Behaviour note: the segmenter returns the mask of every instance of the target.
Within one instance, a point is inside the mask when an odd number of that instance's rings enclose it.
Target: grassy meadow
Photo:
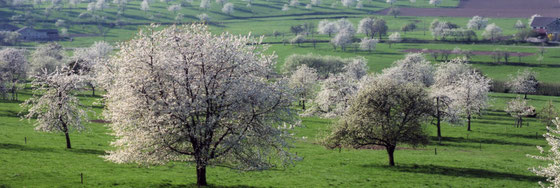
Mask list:
[[[141,28],[153,22],[165,25],[198,22],[197,14],[206,13],[211,19],[208,24],[212,33],[228,32],[242,35],[265,36],[264,42],[269,45],[268,52],[277,54],[277,71],[282,72],[285,58],[293,54],[308,54],[339,56],[346,58],[360,56],[367,58],[370,73],[378,73],[391,66],[394,61],[403,58],[407,49],[451,50],[457,47],[474,51],[501,51],[535,53],[521,58],[511,57],[509,63],[495,63],[489,55],[478,55],[473,57],[470,64],[487,76],[497,81],[508,81],[509,75],[528,68],[538,73],[537,80],[547,83],[559,83],[560,61],[560,47],[547,45],[542,62],[537,61],[539,46],[525,43],[507,45],[481,41],[471,42],[435,41],[427,28],[434,19],[449,21],[464,28],[470,18],[389,16],[374,14],[391,6],[383,0],[364,0],[364,8],[344,7],[336,0],[323,0],[321,6],[305,9],[306,0],[287,11],[281,11],[283,5],[290,2],[285,0],[253,0],[250,7],[246,6],[249,1],[233,0],[235,11],[232,15],[222,13],[220,4],[212,0],[210,9],[204,10],[199,8],[200,1],[189,2],[176,0],[168,5],[185,3],[180,11],[173,13],[167,10],[168,3],[157,1],[151,2],[149,11],[140,10],[140,1],[130,1],[122,16],[117,16],[117,9],[113,7],[90,13],[106,18],[102,23],[89,18],[82,19],[77,17],[87,9],[87,2],[81,2],[75,7],[63,6],[60,10],[51,12],[47,18],[44,14],[47,3],[31,8],[0,7],[0,23],[9,23],[21,27],[30,23],[19,20],[11,20],[12,16],[26,14],[34,18],[32,25],[39,29],[55,29],[54,24],[58,18],[66,20],[69,33],[73,40],[58,41],[71,55],[73,48],[86,47],[97,41],[103,40],[113,44],[131,39]],[[389,167],[386,150],[354,149],[330,150],[318,144],[335,119],[324,119],[317,117],[302,117],[302,126],[295,128],[292,152],[302,158],[292,165],[261,171],[245,172],[217,165],[208,168],[208,182],[215,187],[464,187],[538,187],[538,182],[546,180],[527,170],[546,163],[530,158],[526,154],[538,155],[537,145],[548,146],[542,135],[547,131],[544,124],[535,118],[526,118],[524,122],[529,123],[521,128],[514,128],[514,118],[504,112],[505,104],[515,98],[515,94],[491,93],[491,105],[481,117],[474,119],[472,126],[473,131],[468,132],[465,126],[442,125],[442,141],[437,140],[435,127],[428,122],[424,126],[430,135],[430,144],[424,147],[414,148],[401,144],[395,153],[396,167]],[[73,149],[65,149],[65,139],[63,134],[38,132],[34,130],[33,121],[22,120],[20,103],[31,96],[31,88],[24,88],[20,93],[18,101],[0,101],[0,187],[196,187],[195,164],[176,162],[161,166],[140,166],[133,164],[115,164],[104,160],[105,151],[112,149],[109,144],[114,139],[109,129],[103,123],[89,122],[85,131],[70,133]],[[389,32],[401,32],[403,38],[421,42],[388,44],[382,41],[373,52],[355,50],[353,45],[344,50],[332,48],[327,35],[314,34],[305,38],[320,40],[315,47],[312,43],[293,45],[285,41],[294,37],[289,27],[309,22],[315,24],[324,19],[334,20],[347,17],[356,27],[361,19],[369,16],[386,19]],[[96,102],[101,96],[91,97],[89,91],[81,91],[80,99],[91,111],[90,120],[102,120],[103,107]],[[527,22],[527,18],[490,18],[489,23],[495,23],[502,28],[504,35],[513,35],[518,31],[512,27],[518,19]],[[538,110],[549,101],[560,107],[560,97],[529,95],[528,103]],[[415,3],[402,0],[394,5],[401,7],[432,8],[428,0],[419,0]],[[402,25],[413,22],[419,29],[405,33],[399,31]],[[452,8],[458,6],[459,0],[445,0],[438,8]],[[16,47],[28,48],[32,51],[40,42],[21,42]],[[445,62],[441,58],[435,59],[427,54],[427,59],[436,64]],[[105,34],[100,34],[99,25],[117,22],[122,23],[101,28]],[[183,19],[175,20],[177,13],[185,14]],[[476,30],[478,38],[482,39],[482,30]],[[355,40],[365,37],[365,34],[357,34]],[[281,32],[279,36],[272,36],[273,31]],[[79,174],[84,176],[82,185]]]
[[[457,126],[443,125],[442,130],[443,138],[440,144],[435,136],[435,125],[424,125],[431,136],[431,143],[425,147],[411,148],[401,144],[395,154],[397,167],[388,167],[386,150],[358,149],[329,150],[317,144],[322,135],[335,120],[316,118],[303,118],[302,126],[294,129],[293,151],[303,158],[292,166],[280,167],[271,170],[244,172],[219,166],[213,166],[208,169],[208,181],[214,187],[324,187],[328,186],[355,187],[536,187],[538,181],[544,181],[527,169],[544,163],[527,157],[526,154],[539,154],[536,145],[546,146],[546,140],[541,136],[546,130],[542,123],[533,118],[525,119],[529,126],[518,128],[511,127],[515,120],[503,111],[505,102],[516,96],[512,94],[497,94],[492,95],[492,105],[484,115],[473,122],[473,131],[467,132],[465,126]],[[38,132],[34,131],[31,123],[18,117],[20,109],[17,102],[1,101],[0,106],[0,163],[0,173],[0,186],[15,187],[35,186],[84,187],[98,186],[103,187],[115,186],[124,187],[166,187],[195,186],[196,178],[194,165],[186,163],[173,163],[162,166],[144,167],[132,164],[116,164],[105,161],[101,156],[111,149],[109,145],[112,139],[107,128],[101,123],[88,123],[86,131],[79,133],[71,132],[73,149],[65,149],[63,134]],[[99,97],[89,97],[89,93],[81,96],[81,101],[97,113],[91,115],[91,119],[98,119],[102,107],[91,104]],[[560,97],[530,96],[529,103],[540,109],[549,99],[556,103],[560,102]],[[22,91],[20,101],[28,97],[31,90],[27,89]],[[80,181],[80,173],[84,173],[84,185]]]

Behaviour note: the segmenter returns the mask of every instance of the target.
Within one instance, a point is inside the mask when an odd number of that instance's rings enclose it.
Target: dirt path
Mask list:
[[[400,8],[401,16],[428,16],[461,17],[471,17],[477,15],[486,17],[507,18],[527,18],[534,14],[538,14],[549,17],[560,17],[560,3],[556,0],[462,0],[457,8],[410,8],[406,7]],[[387,14],[388,9],[380,11],[377,14]]]

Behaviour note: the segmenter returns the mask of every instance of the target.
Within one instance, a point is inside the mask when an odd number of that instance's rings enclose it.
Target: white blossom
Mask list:
[[[502,29],[494,23],[487,25],[484,32],[482,34],[485,38],[493,41],[497,39],[502,36]]]
[[[511,92],[523,94],[527,97],[527,94],[531,94],[536,92],[539,83],[537,79],[536,78],[536,73],[527,69],[526,69],[522,72],[518,71],[517,76],[509,75],[509,81],[505,83],[511,90]]]
[[[318,75],[316,70],[307,66],[308,65],[302,64],[304,65],[299,66],[297,70],[290,75],[289,83],[291,87],[295,90],[297,95],[300,99],[299,100],[302,105],[302,109],[305,110],[306,108],[306,101],[313,97],[314,89],[318,79]]]
[[[517,98],[512,100],[508,102],[506,108],[505,107],[505,112],[509,114],[513,117],[516,118],[516,127],[522,127],[523,121],[523,117],[536,114],[535,113],[535,109],[534,107],[527,104],[527,100],[523,99],[522,98],[518,96]]]
[[[369,37],[365,37],[361,39],[360,45],[360,49],[366,51],[366,50],[369,51],[375,50],[376,46],[379,41],[380,40],[375,39],[367,38]]]
[[[352,42],[353,34],[352,34],[346,30],[342,30],[333,37],[330,41],[334,48],[339,47],[344,51],[348,45],[350,45]]]
[[[211,4],[210,0],[201,0],[201,2],[199,6],[200,8],[205,10],[210,8]]]
[[[5,100],[8,99],[8,95],[11,95],[11,100],[17,100],[17,90],[24,85],[27,76],[27,72],[29,65],[25,56],[26,51],[12,48],[7,48],[0,50],[0,92],[1,98]]]
[[[352,6],[355,2],[355,0],[341,0],[342,5],[346,7],[348,7]]]
[[[430,0],[429,3],[430,4],[436,6],[437,6],[442,3],[442,0]]]
[[[201,13],[203,14],[200,14],[196,17],[202,22],[208,22],[210,21],[210,17],[205,13]]]
[[[396,80],[397,82],[404,83],[411,82],[421,84],[425,86],[431,86],[434,82],[433,73],[434,75],[434,68],[429,61],[426,60],[423,54],[419,53],[412,53],[406,55],[405,59],[398,60],[394,62],[392,67],[383,70],[383,72],[379,77],[385,77]]]
[[[150,10],[150,6],[148,0],[144,0],[141,2],[141,6],[140,8],[141,10],[146,12],[146,11]]]
[[[37,47],[35,51],[31,55],[31,59],[30,64],[31,68],[30,70],[31,75],[37,74],[41,74],[45,69],[49,73],[53,72],[57,67],[62,67],[65,58],[65,54],[63,50],[62,46],[56,43],[48,43],[50,44],[41,45]]]
[[[290,9],[288,4],[284,4],[281,10],[283,11],[287,11],[290,10]]]
[[[363,7],[363,1],[358,1],[358,3],[356,5],[356,9],[362,9]]]
[[[442,89],[445,90],[453,94],[449,96],[453,102],[452,101],[451,107],[460,111],[458,113],[467,119],[468,126],[467,130],[471,131],[471,119],[478,115],[481,115],[482,111],[483,110],[488,107],[488,95],[490,88],[490,82],[492,81],[474,70],[470,70],[463,74],[456,76],[458,77],[455,83]]]
[[[180,4],[174,4],[176,5],[171,5],[168,7],[168,11],[175,13],[178,11],[180,11],[182,8]]]
[[[234,12],[234,5],[231,3],[228,3],[224,4],[224,5],[222,9],[221,9],[223,13],[230,15],[231,14]]]
[[[540,187],[547,187],[551,188],[560,186],[560,124],[560,118],[557,117],[553,122],[557,127],[553,127],[547,126],[547,132],[543,135],[548,143],[549,146],[551,146],[549,150],[545,152],[542,146],[537,146],[537,148],[540,152],[540,154],[544,154],[544,156],[538,155],[528,155],[529,157],[540,160],[549,162],[546,166],[542,166],[534,167],[529,169],[534,173],[539,176],[546,177],[546,181],[551,184],[547,184],[539,181]]]
[[[393,32],[390,36],[389,34],[388,40],[389,38],[389,44],[396,43],[398,43],[402,41],[402,37],[401,37],[400,33],[396,32],[394,34]]]
[[[321,4],[321,0],[311,0],[311,4],[314,6],[320,6]]]
[[[521,20],[517,20],[517,21],[514,26],[514,28],[519,29],[527,28],[526,27],[526,26]]]
[[[296,157],[283,149],[288,146],[284,140],[290,135],[275,127],[291,119],[289,108],[293,100],[291,91],[285,86],[284,81],[272,81],[268,79],[274,70],[275,56],[264,54],[266,48],[256,41],[248,36],[239,36],[225,33],[220,35],[211,34],[205,25],[195,24],[188,26],[173,26],[160,30],[157,25],[150,26],[148,31],[143,30],[133,39],[118,46],[120,51],[107,62],[109,73],[106,77],[112,78],[112,82],[107,88],[105,117],[111,122],[109,126],[116,139],[111,145],[115,147],[105,159],[118,163],[162,164],[172,161],[193,161],[197,170],[197,185],[206,186],[206,166],[212,163],[216,164],[225,162],[229,165],[238,165],[238,169],[264,169],[279,164],[288,164]]]
[[[356,32],[366,34],[366,36],[372,36],[373,38],[374,30],[374,24],[375,20],[372,18],[367,17],[360,20],[358,27],[358,31]]]
[[[338,30],[335,22],[331,22],[327,20],[323,20],[319,22],[317,29],[320,34],[328,34],[329,36],[330,37],[332,33],[333,34],[338,32]]]
[[[290,4],[289,5],[293,7],[295,7],[299,6],[299,1],[297,0],[290,0]]]
[[[29,112],[24,117],[28,119],[36,117],[35,129],[39,131],[54,132],[60,132],[65,133],[67,148],[71,148],[71,144],[69,136],[69,132],[73,130],[80,131],[84,129],[83,122],[88,120],[86,111],[82,109],[79,100],[73,93],[79,88],[82,77],[78,75],[59,68],[51,73],[43,72],[44,74],[36,75],[31,85],[35,88],[32,97],[20,105]]]
[[[471,18],[467,24],[467,28],[470,29],[474,29],[479,30],[483,28],[485,28],[488,23],[488,18],[484,18],[480,16],[474,16],[472,19]]]

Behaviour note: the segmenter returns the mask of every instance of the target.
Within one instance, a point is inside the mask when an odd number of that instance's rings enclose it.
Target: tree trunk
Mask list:
[[[437,135],[439,140],[441,140],[441,112],[439,108],[440,103],[440,99],[438,96],[436,99],[436,109],[437,113],[436,111],[437,121],[436,125],[437,127]]]
[[[197,185],[200,186],[207,186],[206,173],[206,165],[202,164],[197,164]]]
[[[468,124],[468,131],[471,131],[471,117],[469,114],[467,118]]]
[[[69,134],[69,130],[67,125],[62,118],[63,117],[59,117],[60,122],[61,121],[63,129],[62,130],[65,134],[67,149],[71,149],[71,144]]]
[[[524,94],[524,99],[527,99],[527,93]]]
[[[67,130],[65,133],[66,142],[67,148],[67,149],[71,149],[71,144],[69,134]]]
[[[396,146],[386,146],[387,154],[388,152],[389,161],[389,165],[391,166],[395,166],[394,159],[394,153]]]
[[[15,84],[14,84],[11,89],[12,95],[12,101],[16,101],[17,99],[16,91]]]
[[[92,90],[92,96],[95,96],[95,88],[92,84],[91,88]]]
[[[306,110],[305,102],[305,98],[303,101],[302,99],[302,109],[305,110]]]

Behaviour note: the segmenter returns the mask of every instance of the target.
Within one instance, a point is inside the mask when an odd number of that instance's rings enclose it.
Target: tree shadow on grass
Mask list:
[[[556,64],[539,64],[523,63],[515,62],[503,63],[489,62],[471,61],[470,64],[475,64],[491,66],[509,66],[528,67],[534,67],[553,68],[560,68],[560,65]]]
[[[545,181],[545,178],[537,176],[533,176],[523,175],[501,172],[492,171],[483,169],[467,168],[453,167],[433,165],[419,165],[415,164],[411,165],[408,164],[389,167],[385,165],[373,164],[361,165],[365,167],[381,168],[401,172],[416,173],[429,174],[440,175],[460,177],[475,178],[497,179],[510,180],[523,181],[532,182]]]
[[[162,184],[158,184],[150,186],[148,187],[156,187],[177,188],[183,188],[200,187],[196,184],[184,184],[174,185],[170,183],[160,183]],[[231,188],[235,187],[238,188],[256,188],[255,186],[239,185],[230,185],[226,186],[220,185],[214,185],[210,184],[205,188]]]
[[[23,145],[18,144],[4,143],[0,143],[0,149],[21,150],[20,151],[40,152],[57,152],[56,149],[51,148],[37,147],[35,146],[31,147]]]
[[[492,139],[484,138],[474,138],[468,139],[461,137],[442,137],[442,142],[447,142],[466,143],[471,143],[480,144],[478,143],[486,144],[490,144],[507,145],[526,146],[534,146],[534,144],[523,143],[513,142],[501,140]],[[437,140],[437,137],[431,137],[432,140]]]
[[[485,132],[485,134],[490,134],[498,136],[507,137],[512,137],[528,139],[537,140],[543,139],[544,141],[544,137],[542,136],[543,132],[541,130],[540,134],[538,131],[535,137],[535,132],[529,132],[529,134],[525,134],[507,133],[499,133]]]
[[[25,113],[20,114],[18,111],[10,110],[2,110],[4,111],[0,111],[0,117],[12,117],[17,118],[22,117],[19,115],[24,115],[27,113],[23,114]]]
[[[85,154],[101,155],[105,155],[107,153],[103,150],[87,149],[69,149],[71,150],[67,150],[74,153]]]

